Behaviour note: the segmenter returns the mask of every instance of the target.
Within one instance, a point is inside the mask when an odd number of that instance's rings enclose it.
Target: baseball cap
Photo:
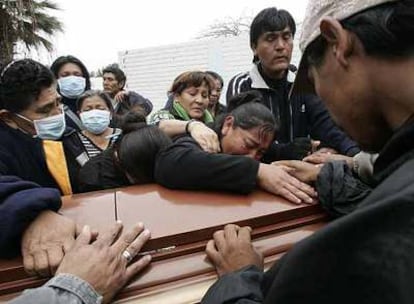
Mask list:
[[[320,34],[320,23],[323,18],[328,16],[339,20],[345,19],[365,10],[376,6],[382,4],[390,2],[395,2],[400,0],[309,0],[307,5],[305,17],[302,26],[302,31],[299,42],[299,47],[302,52],[302,56],[294,84],[290,93],[314,93],[314,88],[308,78],[308,66],[306,53],[306,49]]]

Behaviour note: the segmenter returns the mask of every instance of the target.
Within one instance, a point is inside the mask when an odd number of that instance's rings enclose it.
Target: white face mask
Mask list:
[[[80,96],[85,90],[86,84],[86,79],[83,77],[78,76],[74,76],[70,76],[62,77],[57,80],[60,94],[68,98],[76,98]]]
[[[86,111],[80,113],[80,117],[83,124],[86,129],[90,132],[97,135],[102,133],[108,128],[110,121],[110,112],[106,110],[103,110],[96,109],[92,110]]]
[[[35,120],[31,120],[21,115],[16,113],[15,115],[29,122],[33,123],[36,133],[37,137],[47,140],[56,140],[60,139],[64,132],[66,128],[66,123],[64,113],[59,114],[41,119]]]

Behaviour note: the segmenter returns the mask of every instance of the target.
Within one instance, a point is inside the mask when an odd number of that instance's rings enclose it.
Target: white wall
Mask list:
[[[217,72],[223,77],[225,84],[221,100],[225,104],[225,94],[228,81],[236,74],[250,69],[253,56],[249,44],[249,37],[247,33],[240,36],[234,37],[190,41],[185,43],[123,51],[119,53],[119,65],[123,69],[127,76],[127,89],[136,91],[151,100],[154,105],[154,109],[160,109],[164,104],[166,99],[166,95],[175,77],[184,71],[195,70],[211,70]],[[292,63],[297,64],[299,60],[300,55],[299,51],[295,47]]]

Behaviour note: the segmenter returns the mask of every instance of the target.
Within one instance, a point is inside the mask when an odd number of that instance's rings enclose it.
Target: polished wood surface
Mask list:
[[[149,250],[186,244],[210,238],[214,232],[229,223],[235,223],[241,225],[248,225],[254,228],[302,217],[320,212],[319,206],[299,205],[292,204],[281,198],[263,191],[257,191],[247,195],[240,195],[225,193],[185,191],[172,190],[153,185],[126,188],[116,192],[117,218],[121,220],[127,228],[131,226],[138,221],[142,221],[151,232],[151,238],[144,250]]]
[[[150,229],[152,237],[143,250],[152,251],[167,247],[169,250],[153,253],[153,261],[150,267],[131,282],[118,296],[116,301],[120,303],[196,303],[216,278],[214,270],[207,260],[204,251],[205,245],[215,231],[228,223],[252,226],[254,243],[264,254],[268,267],[295,243],[311,234],[326,223],[326,217],[318,205],[293,205],[283,199],[259,190],[247,196],[226,193],[198,192],[169,190],[157,185],[143,185],[64,197],[61,213],[73,219],[81,225],[87,224],[96,229],[101,230],[107,228],[116,220],[122,220],[127,229],[140,220]],[[20,257],[13,260],[0,260],[0,301],[10,298],[11,294],[43,284],[45,280],[26,276]]]

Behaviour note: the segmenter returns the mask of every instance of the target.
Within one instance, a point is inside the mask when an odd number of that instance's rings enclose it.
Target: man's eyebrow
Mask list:
[[[44,111],[44,110],[55,106],[56,102],[57,100],[58,102],[58,98],[56,98],[56,99],[40,106],[36,109],[36,112],[39,112]]]

